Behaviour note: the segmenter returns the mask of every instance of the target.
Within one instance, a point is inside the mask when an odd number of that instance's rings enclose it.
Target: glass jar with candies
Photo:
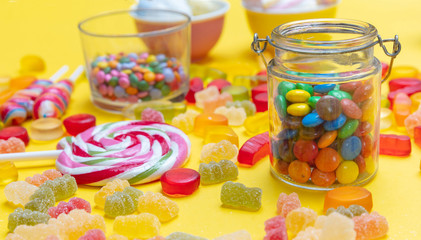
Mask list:
[[[252,46],[254,51],[262,55],[268,43],[275,48],[275,57],[267,65],[268,73],[271,163],[271,170],[274,176],[291,185],[311,190],[326,190],[345,185],[363,185],[374,177],[378,169],[380,90],[382,71],[381,63],[374,56],[374,46],[379,43],[387,55],[391,57],[391,64],[400,51],[400,45],[398,38],[382,40],[374,26],[360,21],[337,19],[315,19],[288,23],[276,27],[266,39],[259,39],[256,34]],[[390,54],[383,42],[393,42],[393,50]]]
[[[90,84],[92,101],[97,106],[110,111],[120,111],[129,104],[134,103],[155,100],[183,101],[188,88],[190,56],[190,17],[183,13],[171,10],[155,9],[133,9],[129,10],[109,12],[89,18],[79,23],[79,27],[87,68],[87,74]]]

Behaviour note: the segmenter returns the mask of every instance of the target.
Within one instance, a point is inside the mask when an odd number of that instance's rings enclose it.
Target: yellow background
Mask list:
[[[36,54],[44,58],[47,64],[47,70],[43,77],[48,77],[62,65],[67,64],[73,69],[84,62],[77,27],[78,21],[104,11],[127,8],[133,2],[125,0],[0,0],[0,75],[17,75],[20,58],[27,54]],[[264,221],[276,215],[276,199],[281,192],[289,193],[295,191],[299,194],[303,206],[312,208],[321,214],[323,205],[324,193],[308,192],[291,188],[275,180],[269,173],[269,162],[267,158],[250,169],[241,168],[238,180],[248,186],[259,187],[263,190],[262,209],[255,213],[221,208],[219,197],[221,185],[203,186],[190,197],[175,199],[180,207],[180,215],[174,220],[161,226],[161,235],[166,236],[173,231],[181,231],[210,238],[242,229],[248,230],[254,239],[262,239],[264,235]],[[390,225],[388,239],[421,239],[421,225],[419,218],[421,211],[420,172],[419,168],[421,152],[414,143],[411,156],[406,158],[397,158],[381,156],[379,172],[374,180],[365,186],[373,193],[374,210],[387,217]],[[375,25],[383,38],[390,38],[399,33],[403,50],[396,60],[396,65],[412,65],[421,69],[421,31],[420,16],[421,2],[417,0],[343,0],[339,7],[337,17],[363,20]],[[250,50],[252,35],[248,28],[240,0],[231,0],[231,9],[228,13],[222,37],[207,59],[199,63],[223,69],[232,74],[242,68],[244,74],[255,73],[259,68],[256,56]],[[82,78],[76,85],[66,116],[81,112],[88,112],[96,115],[98,124],[113,121],[123,120],[121,116],[109,114],[94,107],[90,102],[87,80]],[[54,166],[52,161],[30,163],[18,163],[19,171],[19,181]],[[7,216],[15,209],[6,202],[3,192],[4,187],[0,187],[0,238],[4,238],[7,232]],[[198,170],[201,139],[191,136],[193,151],[189,163],[185,166]],[[93,195],[99,189],[80,186],[76,196],[86,199],[93,203]],[[31,142],[26,151],[47,150],[54,149],[56,142],[46,143]],[[159,182],[137,186],[144,191],[161,191]],[[242,127],[234,129],[240,136],[240,144],[244,143],[247,138]],[[378,58],[383,61],[389,61],[378,47],[375,47]],[[112,234],[112,220],[107,218],[107,235]],[[102,210],[94,209],[93,213],[103,215]],[[23,125],[29,127],[29,121]]]

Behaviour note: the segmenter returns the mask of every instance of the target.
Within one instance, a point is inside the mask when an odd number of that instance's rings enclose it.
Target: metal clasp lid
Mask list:
[[[395,35],[395,38],[391,39],[383,39],[377,34],[377,40],[369,44],[360,47],[347,49],[343,49],[339,51],[334,51],[337,53],[346,53],[350,52],[359,51],[372,47],[377,44],[381,46],[385,54],[391,58],[388,71],[384,78],[382,80],[382,84],[390,75],[394,60],[401,50],[401,45],[398,38],[398,35]],[[294,52],[298,53],[302,53],[313,54],[308,52],[297,50],[286,49],[283,47],[274,43],[274,41],[268,36],[264,39],[260,39],[255,32],[253,41],[251,45],[251,49],[256,53],[261,56],[267,69],[267,62],[265,58],[263,53],[266,48],[268,43],[276,48]],[[384,44],[386,42],[393,42],[393,52],[391,53],[389,52]],[[332,54],[332,51],[327,50],[322,53],[316,53],[319,54]],[[261,47],[262,42],[263,46]]]

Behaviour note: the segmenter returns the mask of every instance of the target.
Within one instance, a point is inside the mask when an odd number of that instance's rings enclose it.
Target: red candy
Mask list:
[[[265,93],[261,93],[256,95],[253,99],[253,101],[256,107],[256,112],[263,112],[268,110],[268,97],[267,92]]]
[[[163,192],[167,195],[173,197],[181,197],[193,194],[198,188],[200,184],[200,174],[196,171],[192,169],[186,168],[180,168],[176,169],[172,169],[164,173],[161,178],[161,184]]]
[[[265,221],[265,229],[266,235],[263,240],[288,240],[287,229],[286,230],[285,218],[279,215],[279,216],[274,217]]]
[[[382,63],[382,77],[385,77],[388,71],[389,67],[389,65],[385,63],[382,62],[381,65]]]
[[[221,93],[222,88],[226,87],[227,86],[231,86],[231,83],[224,79],[216,79],[212,81],[206,86],[208,87],[212,86],[216,86]]]
[[[77,240],[106,240],[106,237],[103,231],[99,229],[91,229],[86,232],[84,236],[81,237]]]
[[[397,78],[399,79],[394,79],[390,81],[389,82],[389,91],[392,92],[402,88],[409,87],[411,87],[415,85],[421,84],[421,80],[414,78]]]
[[[410,137],[405,135],[382,134],[380,134],[380,135],[380,153],[381,155],[402,156],[408,156],[411,152],[411,144]]]
[[[195,77],[196,78],[192,78],[190,81],[189,91],[187,93],[185,97],[186,101],[190,103],[194,103],[196,102],[195,97],[195,93],[200,91],[204,89],[203,82],[201,78]]]
[[[298,140],[295,144],[293,150],[294,154],[297,158],[298,160],[302,161],[307,162],[312,165],[318,153],[318,147],[315,141],[309,140]]]
[[[267,131],[263,133],[255,136],[247,140],[242,146],[239,151],[238,157],[237,158],[239,163],[248,166],[253,166],[255,163],[269,154],[269,135]]]
[[[262,84],[257,86],[253,88],[252,87],[251,93],[252,99],[254,99],[256,95],[260,94],[261,93],[267,93],[268,90],[266,89],[268,88],[267,84]]]
[[[75,197],[74,197],[70,199],[69,198],[69,202],[65,202],[63,201],[59,202],[57,206],[55,207],[50,207],[48,210],[48,214],[53,218],[57,218],[61,213],[67,214],[71,211],[75,209],[80,209],[84,210],[88,213],[91,213],[91,208],[90,203],[83,199]]]
[[[24,145],[28,145],[29,141],[29,137],[26,129],[22,127],[18,126],[10,126],[12,127],[7,127],[1,130],[0,131],[0,139],[6,140],[10,138],[11,137],[15,137],[20,139],[26,144]]]
[[[70,135],[75,136],[84,131],[96,125],[96,117],[90,114],[77,114],[66,118],[63,122],[64,125],[67,131]]]
[[[410,86],[398,89],[398,90],[391,92],[389,92],[388,96],[388,100],[389,100],[391,104],[390,108],[392,108],[393,103],[395,98],[398,93],[402,92],[410,96],[415,93],[420,92],[421,92],[421,84],[417,84],[417,85]]]
[[[414,128],[414,141],[417,146],[421,148],[421,126],[418,126]]]

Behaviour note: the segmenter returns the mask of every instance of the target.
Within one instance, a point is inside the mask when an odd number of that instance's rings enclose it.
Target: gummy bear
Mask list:
[[[59,201],[67,198],[71,196],[76,193],[77,189],[77,184],[75,178],[67,174],[62,177],[56,178],[53,180],[47,180],[43,185],[42,183],[41,187],[47,187],[52,189],[54,193],[55,199],[55,201]]]
[[[89,202],[81,198],[74,197],[68,200],[68,202],[60,201],[56,207],[51,207],[48,209],[48,213],[52,218],[56,218],[60,215],[64,213],[64,214],[68,214],[70,212],[75,209],[79,209],[84,210],[88,213],[91,213],[91,207]]]
[[[89,230],[81,237],[77,240],[106,240],[106,237],[104,233],[101,229],[90,229],[92,230]]]
[[[141,120],[146,121],[160,122],[161,123],[165,122],[164,117],[162,113],[154,109],[150,108],[147,108],[143,110],[141,114]]]
[[[337,209],[331,208],[329,208],[326,212],[326,214],[327,216],[331,214],[332,213],[336,212],[345,216],[349,218],[352,218],[353,217],[353,213],[348,209],[343,206],[339,206]]]
[[[54,206],[55,202],[55,197],[53,192],[50,188],[42,187],[35,191],[33,195],[31,195],[30,200],[25,206],[25,209],[29,209],[33,211],[37,211],[45,213],[47,213],[47,212],[49,208]]]
[[[219,95],[209,99],[205,99],[203,103],[203,111],[206,113],[213,113],[218,107],[225,106],[226,103],[232,101],[232,97],[230,94],[226,93],[223,93]]]
[[[323,230],[312,227],[308,227],[304,230],[299,232],[293,240],[320,240],[320,237],[322,233],[322,231]]]
[[[161,222],[166,222],[171,220],[177,216],[179,211],[179,207],[178,207],[177,203],[164,196],[160,193],[146,192],[145,194],[139,197],[138,206],[138,211],[142,213],[149,213],[153,214],[158,217]]]
[[[265,221],[265,229],[266,235],[263,240],[288,240],[287,229],[286,230],[285,218],[281,216],[277,216],[272,218]]]
[[[28,209],[23,210],[22,208],[16,208],[14,212],[9,215],[8,220],[8,228],[10,232],[13,232],[16,227],[20,225],[27,225],[31,226],[36,225],[40,223],[47,223],[50,218],[48,214],[30,210]]]
[[[297,235],[300,231],[304,230],[308,227],[313,226],[317,218],[317,213],[311,209],[303,207],[292,210],[292,211],[289,212],[286,218],[286,224],[288,231],[290,231],[293,236]]]
[[[226,181],[222,187],[221,192],[221,200],[224,207],[234,208],[249,211],[256,211],[260,209],[261,205],[262,190],[259,188],[248,188],[244,185],[240,183],[235,183],[231,181]]]
[[[418,110],[409,115],[404,121],[404,124],[408,133],[410,137],[414,137],[414,128],[421,125],[421,109],[418,109]]]
[[[131,186],[127,180],[121,180],[117,178],[110,182],[109,182],[98,191],[94,196],[94,200],[96,205],[101,208],[104,208],[106,197],[112,195],[114,192],[119,191],[123,191],[125,187]]]
[[[106,215],[113,218],[118,216],[131,214],[136,211],[136,206],[131,197],[131,196],[125,193],[121,192],[117,191],[119,192],[116,192],[112,195],[106,197],[106,201],[104,207],[104,211]]]
[[[228,124],[234,126],[238,126],[242,125],[247,117],[245,110],[243,108],[239,108],[233,107],[234,106],[228,108],[224,106],[223,106],[215,109],[214,113],[219,114],[226,116],[228,120]]]
[[[227,102],[225,106],[228,108],[229,108],[233,106],[237,108],[242,108],[245,110],[247,117],[252,116],[256,113],[256,107],[254,103],[248,100],[243,100],[241,101]]]
[[[269,136],[268,131],[264,133],[260,134],[253,137],[247,140],[242,146],[239,151],[237,159],[240,164],[245,165],[250,167],[254,165],[260,160],[265,157],[269,154]]]
[[[284,193],[281,193],[278,198],[277,205],[277,214],[279,214],[284,217],[286,217],[291,210],[297,209],[301,207],[301,203],[300,201],[297,193],[294,192],[288,195]]]
[[[0,139],[0,153],[12,153],[25,152],[25,143],[20,139],[15,137],[11,137],[6,140]]]
[[[34,194],[38,187],[35,186],[24,181],[18,181],[10,183],[5,187],[4,191],[6,198],[9,202],[11,202],[16,205],[20,205],[23,206],[30,201],[30,196]]]
[[[194,110],[190,109],[183,113],[178,115],[173,118],[172,121],[171,125],[172,125],[178,128],[184,132],[186,133],[190,133],[193,131],[195,118],[200,114],[200,113]]]
[[[230,180],[234,180],[237,178],[238,174],[238,167],[232,161],[226,160],[222,160],[219,162],[211,161],[211,162],[207,164],[205,163],[201,163],[199,167],[199,171],[201,178],[201,183],[204,185],[214,184],[227,181]]]
[[[372,214],[364,213],[360,216],[354,217],[353,220],[354,224],[354,228],[356,232],[356,239],[359,240],[377,239],[387,234],[388,228],[388,223],[385,217],[380,215],[376,212],[370,213]]]
[[[56,237],[59,233],[58,229],[55,227],[51,225],[50,225],[42,223],[33,226],[21,225],[16,227],[13,233],[7,235],[6,240],[21,240],[19,239],[25,240],[29,239],[34,240],[46,240],[48,236],[52,236]]]
[[[27,182],[36,186],[38,186],[42,185],[45,181],[50,180],[54,180],[55,178],[62,177],[62,174],[58,171],[54,169],[50,169],[45,171],[40,175],[41,174],[36,174],[32,177],[28,177],[24,180]]]
[[[354,240],[356,236],[356,232],[354,230],[354,225],[353,221],[349,218],[337,212],[333,212],[333,213],[326,217],[322,216],[319,217],[316,222],[316,227],[321,228],[322,232],[319,240],[335,240],[339,239],[344,240]]]
[[[140,190],[130,186],[125,188],[124,187],[123,193],[128,194],[131,198],[133,201],[136,207],[138,204],[138,200],[141,195],[143,195],[143,192]]]
[[[212,86],[195,93],[196,106],[199,108],[203,109],[204,107],[204,102],[208,99],[210,99],[218,97],[220,94],[218,89],[216,86]]]
[[[172,233],[166,237],[166,240],[208,240],[205,238],[201,237],[192,235],[187,233],[179,232],[174,232]]]
[[[204,145],[201,151],[201,159],[200,157],[201,162],[208,163],[212,161],[218,162],[223,159],[232,160],[235,162],[237,154],[238,154],[238,149],[235,145],[230,142],[226,140],[223,140],[217,143],[211,143]]]
[[[159,229],[160,231],[161,224],[159,220],[155,215],[148,213],[142,213],[138,215],[118,216],[115,220],[113,226],[114,232],[125,236],[131,238],[139,237],[142,238],[150,238],[155,236],[159,234]]]
[[[348,208],[352,213],[354,217],[357,216],[359,216],[365,213],[368,213],[366,209],[362,206],[355,204],[351,205]]]
[[[251,236],[249,232],[245,230],[241,230],[221,236],[214,239],[215,240],[252,240]]]
[[[51,218],[48,222],[49,225],[52,225],[59,229],[60,237],[64,240],[68,239],[70,240],[74,240],[78,239],[84,235],[88,230],[93,229],[99,229],[105,232],[106,227],[105,222],[103,217],[99,215],[92,215],[88,213],[84,210],[76,209],[71,211],[67,214],[61,214],[56,218]]]

